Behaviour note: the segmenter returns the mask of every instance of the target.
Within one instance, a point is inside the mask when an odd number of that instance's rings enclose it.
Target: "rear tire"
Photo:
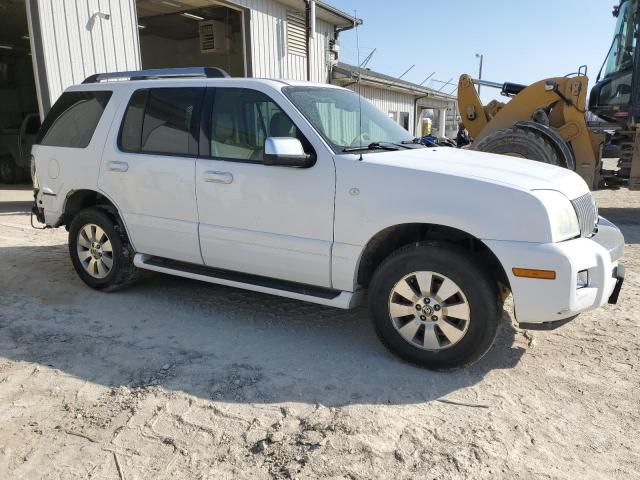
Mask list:
[[[19,179],[19,174],[18,169],[16,165],[11,156],[2,156],[0,159],[0,183],[11,184],[16,183]]]
[[[125,229],[116,214],[112,215],[103,208],[93,207],[81,211],[74,217],[69,229],[69,252],[74,267],[82,281],[90,287],[97,290],[114,291],[123,287],[135,280],[138,270],[133,264],[134,252],[129,242]]]
[[[378,267],[372,279],[369,289],[369,308],[376,332],[383,343],[391,352],[408,361],[422,367],[435,370],[447,370],[468,366],[483,357],[492,345],[497,335],[502,312],[497,283],[485,273],[470,253],[453,245],[420,243],[409,245],[395,252]]]
[[[545,137],[536,132],[515,127],[496,131],[478,141],[473,147],[474,150],[490,153],[508,155],[537,161],[553,165],[564,167],[563,162],[553,146]]]

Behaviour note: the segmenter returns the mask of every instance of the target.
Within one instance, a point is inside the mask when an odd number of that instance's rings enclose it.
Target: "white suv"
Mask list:
[[[438,370],[467,365],[486,354],[497,334],[504,298],[512,293],[517,321],[525,328],[555,327],[582,312],[616,301],[623,279],[622,255],[624,240],[618,229],[599,215],[586,183],[572,171],[523,159],[448,148],[429,148],[416,144],[406,131],[354,92],[329,85],[275,80],[230,78],[217,69],[175,69],[96,75],[64,92],[48,114],[33,149],[36,202],[33,212],[47,226],[68,228],[70,257],[81,280],[94,289],[112,290],[129,282],[140,268],[347,309],[355,307],[367,291],[370,314],[379,337],[393,352],[414,363]]]

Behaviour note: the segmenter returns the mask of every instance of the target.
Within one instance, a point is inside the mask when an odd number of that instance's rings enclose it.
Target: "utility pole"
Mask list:
[[[483,62],[483,54],[476,53],[476,58],[479,58],[479,73],[478,80],[482,80]],[[480,95],[481,90],[481,86],[479,83],[478,85],[478,95]]]

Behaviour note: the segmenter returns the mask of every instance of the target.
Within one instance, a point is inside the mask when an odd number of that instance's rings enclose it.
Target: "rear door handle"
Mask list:
[[[112,161],[108,162],[108,169],[109,171],[118,172],[127,172],[129,167],[127,162],[123,162],[115,161]]]
[[[208,171],[204,171],[204,182],[216,183],[229,184],[233,182],[233,175],[228,172]]]

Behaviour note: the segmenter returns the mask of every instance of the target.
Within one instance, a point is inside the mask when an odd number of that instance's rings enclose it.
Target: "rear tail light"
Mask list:
[[[30,165],[31,177],[34,190],[38,190],[39,188],[36,172],[35,158],[32,154],[30,157]]]

